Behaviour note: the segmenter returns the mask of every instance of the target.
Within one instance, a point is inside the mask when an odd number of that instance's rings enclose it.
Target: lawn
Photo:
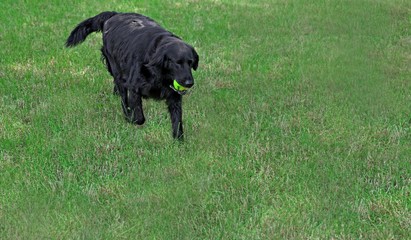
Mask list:
[[[404,0],[300,0],[108,1],[40,1],[2,0],[0,13],[0,239],[411,239],[411,2]],[[194,74],[196,86],[183,100],[183,116],[185,124],[185,142],[172,140],[170,120],[164,102],[143,101],[147,121],[143,127],[132,126],[123,118],[119,97],[112,94],[112,80],[100,59],[101,33],[93,34],[80,46],[70,49],[64,47],[65,40],[76,25],[85,19],[107,10],[142,13],[151,17],[195,47],[200,56],[199,68]]]

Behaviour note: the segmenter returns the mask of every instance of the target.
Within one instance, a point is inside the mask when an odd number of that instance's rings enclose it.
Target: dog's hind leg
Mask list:
[[[129,112],[129,119],[128,119],[131,123],[140,125],[144,124],[145,120],[145,119],[142,106],[142,95],[141,95],[139,83],[141,82],[140,75],[140,71],[138,66],[134,66],[136,67],[133,67],[129,74],[129,76],[126,83],[125,82],[125,86],[127,89],[128,93],[127,98],[128,96]]]
[[[120,94],[118,86],[117,86],[119,81],[116,81],[116,77],[119,77],[119,73],[117,70],[117,66],[115,62],[106,51],[104,47],[104,45],[101,49],[102,55],[102,59],[105,64],[107,68],[107,69],[113,78],[114,87],[113,89],[113,93],[114,95],[118,95]]]
[[[116,84],[117,88],[118,86],[119,93],[121,97],[121,104],[123,112],[127,120],[129,120],[131,115],[131,111],[129,103],[128,98],[129,93],[127,88],[122,84]]]
[[[144,124],[145,120],[145,119],[142,106],[142,101],[141,94],[136,90],[129,90],[129,104],[131,109],[130,122],[136,124],[140,125]]]

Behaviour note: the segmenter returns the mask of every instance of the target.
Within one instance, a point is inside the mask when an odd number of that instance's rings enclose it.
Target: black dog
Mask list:
[[[182,139],[183,135],[182,110],[182,95],[186,92],[175,88],[174,79],[181,86],[188,88],[192,87],[194,83],[191,69],[197,70],[199,57],[193,47],[182,41],[179,37],[164,29],[153,20],[140,14],[132,13],[103,12],[82,22],[71,32],[66,44],[68,48],[83,42],[91,32],[103,31],[103,46],[101,50],[108,70],[114,79],[114,91],[121,95],[123,112],[129,121],[140,125],[145,122],[142,106],[142,98],[165,99],[170,113],[174,138]]]

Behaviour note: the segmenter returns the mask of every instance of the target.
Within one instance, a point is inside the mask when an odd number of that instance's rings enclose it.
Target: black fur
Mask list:
[[[182,108],[182,95],[170,87],[175,79],[181,86],[190,87],[194,84],[191,69],[197,70],[199,57],[193,47],[184,42],[178,37],[160,26],[153,20],[140,14],[132,13],[103,12],[80,23],[71,33],[66,43],[66,47],[72,47],[84,41],[91,32],[103,31],[103,46],[101,50],[108,70],[114,79],[114,91],[121,95],[123,112],[129,121],[140,125],[145,122],[142,105],[142,98],[165,99],[170,113],[174,138],[183,139]]]

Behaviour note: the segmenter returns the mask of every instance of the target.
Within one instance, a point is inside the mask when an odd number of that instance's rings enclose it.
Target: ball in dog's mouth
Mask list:
[[[170,89],[171,88],[175,91],[181,95],[183,95],[187,93],[187,90],[190,89],[181,85],[175,80],[173,81],[173,85],[170,85]]]

